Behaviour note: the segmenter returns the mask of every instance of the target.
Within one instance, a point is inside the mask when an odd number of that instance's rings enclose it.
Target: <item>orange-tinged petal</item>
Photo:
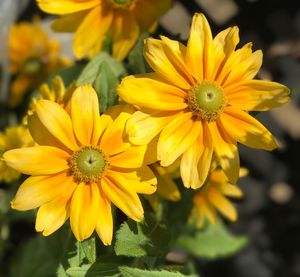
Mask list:
[[[100,215],[100,197],[98,185],[94,183],[88,184],[80,183],[77,187],[73,194],[70,207],[70,220],[71,228],[77,240],[81,241],[91,236],[96,226],[98,219]]]
[[[196,80],[201,81],[206,78],[204,76],[210,77],[212,70],[214,65],[211,59],[209,59],[212,54],[212,36],[209,24],[208,24],[207,20],[203,14],[198,13],[194,15],[191,28],[190,35],[187,46],[186,61],[188,66],[191,70]]]
[[[71,101],[71,113],[74,132],[79,142],[83,145],[90,145],[91,141],[95,122],[97,117],[99,117],[99,107],[97,94],[91,85],[82,85],[75,90],[72,96]]]
[[[78,148],[73,132],[73,128],[71,119],[67,112],[57,103],[46,100],[39,100],[36,104],[36,111],[39,118],[42,123],[54,137],[55,137],[67,147],[72,150],[76,150]]]
[[[213,143],[214,151],[215,155],[230,182],[234,184],[236,183],[239,177],[239,171],[240,163],[238,151],[236,143],[230,139],[226,133],[225,134],[224,129],[221,124],[217,119],[217,123],[213,122],[208,125],[210,130],[211,135],[213,139]]]
[[[178,112],[151,112],[149,113],[145,111],[141,110],[134,113],[131,118],[127,121],[126,128],[126,132],[128,133],[129,139],[132,143],[139,145],[146,144],[150,142],[163,128],[175,118],[181,114]]]
[[[111,203],[107,198],[102,190],[101,185],[99,187],[100,197],[99,208],[100,212],[96,226],[96,231],[102,241],[104,245],[111,245],[111,243],[113,235],[113,220],[111,208]]]
[[[7,165],[24,174],[31,175],[45,175],[52,174],[60,172],[69,168],[68,164],[68,160],[70,155],[64,151],[58,148],[49,146],[36,146],[32,147],[22,148],[10,150],[4,153],[3,157]]]
[[[176,118],[164,128],[159,138],[157,149],[158,156],[158,160],[161,160],[161,166],[168,166],[172,164],[179,156],[183,154],[188,147],[192,145],[199,135],[201,131],[201,121],[194,121],[192,113],[184,113]]]
[[[35,176],[27,178],[21,185],[18,190],[15,197],[11,203],[12,208],[19,210],[28,210],[36,208],[45,204],[46,203],[55,199],[59,196],[65,194],[66,185],[72,177],[68,176],[66,171],[61,173],[47,176]]]
[[[37,3],[40,8],[45,12],[55,14],[67,14],[76,12],[84,10],[90,9],[100,4],[99,0],[87,0],[83,1],[73,0],[37,0]]]
[[[263,149],[267,150],[271,150],[276,149],[277,145],[271,133],[259,122],[247,113],[233,108],[234,107],[227,107],[221,117],[222,124],[228,135],[234,140],[253,148]]]
[[[101,180],[101,184],[103,191],[108,199],[112,202],[129,217],[136,221],[139,221],[143,219],[143,208],[139,198],[134,190],[130,188],[130,184],[128,184],[126,179],[123,178],[120,174],[118,175],[111,171],[109,171],[105,177]]]
[[[160,40],[150,38],[145,40],[144,55],[147,61],[154,71],[161,76],[171,84],[177,87],[184,89],[191,89],[191,83],[182,76],[180,71],[181,69],[176,67],[173,63],[174,61],[169,59],[166,53],[172,51],[172,46],[168,49],[164,48],[164,43]],[[173,55],[170,52],[169,55]]]
[[[118,92],[121,98],[128,103],[139,106],[143,108],[147,108],[155,110],[181,110],[187,107],[186,99],[186,93],[178,88],[163,82],[150,78],[148,78],[152,76],[145,75],[137,75],[136,77],[130,76],[123,79],[121,84],[118,89]]]
[[[65,188],[63,193],[53,200],[41,206],[38,211],[36,219],[36,223],[35,227],[37,232],[43,232],[43,236],[47,236],[51,234],[61,227],[69,217],[69,206],[71,197],[77,185],[73,182],[72,177],[64,178]]]
[[[234,89],[224,92],[226,93],[226,97],[230,105],[234,107],[237,107],[242,110],[251,111],[264,111],[279,107],[287,103],[290,99],[290,90],[285,86],[278,83],[274,82],[259,80],[250,80],[238,84],[238,87]]]

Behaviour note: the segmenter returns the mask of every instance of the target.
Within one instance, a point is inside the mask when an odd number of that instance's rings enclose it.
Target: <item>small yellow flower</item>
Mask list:
[[[241,189],[236,185],[231,184],[228,179],[224,173],[221,169],[216,169],[211,172],[206,185],[198,191],[196,191],[194,197],[193,201],[194,203],[190,218],[190,220],[195,222],[198,228],[202,228],[207,220],[212,224],[218,223],[217,222],[218,217],[217,212],[218,210],[220,213],[231,221],[237,221],[237,213],[236,209],[228,199],[228,197],[233,198],[240,199],[243,195]],[[240,177],[247,175],[247,171],[241,167]]]
[[[10,104],[14,106],[18,105],[23,98],[25,93],[29,90],[39,85],[48,77],[50,73],[65,65],[70,64],[70,63],[67,59],[60,56],[60,47],[58,41],[49,38],[45,31],[40,26],[39,20],[36,20],[32,23],[25,23],[25,22],[13,25],[10,32],[9,42],[8,49],[9,47],[10,72],[16,76],[16,79],[12,82]]]
[[[44,11],[53,14],[63,15],[62,17],[54,22],[53,29],[57,31],[68,32],[75,32],[73,47],[74,52],[77,58],[81,58],[87,55],[91,58],[101,50],[103,41],[108,35],[112,35],[113,43],[113,56],[119,59],[124,59],[140,35],[144,31],[151,31],[159,18],[163,14],[170,8],[171,0],[74,0],[69,0],[65,1],[59,0],[37,0],[39,7]]]
[[[17,180],[20,176],[19,172],[13,169],[6,164],[3,159],[2,156],[4,152],[12,149],[26,147],[33,145],[33,141],[27,129],[20,125],[20,126],[6,128],[5,131],[0,133],[0,182],[3,181],[7,183]]]
[[[99,112],[99,106],[96,92],[89,84],[75,89],[71,99],[71,108],[69,113],[58,104],[47,100],[41,100],[37,101],[34,114],[28,117],[28,126],[33,138],[39,146],[13,150],[4,153],[4,159],[8,165],[25,174],[32,175],[20,187],[12,203],[13,208],[19,210],[27,210],[39,207],[36,222],[36,230],[48,235],[60,228],[69,217],[72,230],[77,240],[83,240],[90,237],[95,229],[105,245],[109,245],[112,239],[113,227],[113,221],[111,209],[111,202],[134,220],[139,221],[143,218],[143,208],[137,193],[150,194],[156,190],[156,178],[147,165],[154,162],[156,157],[145,155],[147,146],[133,146],[124,138],[124,126],[133,111],[129,106],[116,106],[100,117]]]
[[[277,146],[270,132],[259,122],[250,115],[247,111],[263,111],[282,106],[289,100],[289,89],[278,83],[253,79],[262,65],[262,51],[251,52],[251,43],[246,44],[240,49],[235,49],[239,41],[238,28],[234,27],[226,29],[213,38],[207,20],[203,14],[196,14],[193,18],[189,40],[186,46],[176,41],[163,37],[159,40],[155,39],[147,39],[145,43],[144,55],[150,65],[155,72],[124,78],[119,88],[119,95],[123,100],[140,108],[127,123],[127,132],[132,143],[140,145],[149,143],[154,137],[158,136],[157,154],[162,166],[170,166],[176,159],[181,158],[181,176],[186,187],[196,189],[202,186],[206,179],[209,171],[213,154],[214,154],[231,183],[236,183],[239,173],[239,158],[237,142],[244,144],[250,147],[268,150],[272,150]]]

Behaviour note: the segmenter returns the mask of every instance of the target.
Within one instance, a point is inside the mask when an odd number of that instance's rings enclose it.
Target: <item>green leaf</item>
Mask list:
[[[96,261],[96,242],[95,237],[92,237],[83,241],[79,244],[80,251],[83,251],[85,256],[90,263],[92,263]]]
[[[105,263],[97,262],[93,264],[84,265],[80,267],[72,267],[67,270],[67,272],[68,276],[75,277],[93,277],[97,276],[98,277],[115,276],[119,276],[118,264],[110,263]]]
[[[136,268],[132,268],[123,266],[120,266],[119,269],[121,273],[122,277],[166,277],[185,277],[189,276],[190,277],[194,277],[194,275],[184,275],[178,272],[172,272],[164,270],[158,271],[152,271],[144,270]]]
[[[219,223],[214,225],[212,224],[208,225],[203,231],[197,231],[193,237],[189,236],[182,236],[178,238],[177,245],[183,248],[192,254],[198,257],[209,258],[214,258],[225,257],[231,255],[235,253],[245,246],[247,242],[247,238],[243,236],[235,237],[228,233],[223,224]]]
[[[103,112],[107,110],[110,107],[117,103],[118,98],[117,91],[117,87],[119,83],[118,77],[115,74],[109,64],[105,61],[101,64],[101,65],[100,69],[95,81],[94,87],[98,95],[99,102],[100,106],[100,111]]]
[[[49,79],[48,80],[48,84],[51,84],[52,79],[56,76],[58,75],[63,79],[65,86],[67,86],[71,84],[74,80],[76,80],[82,71],[85,65],[77,64],[76,65],[56,71],[50,75]]]
[[[121,225],[120,229],[117,232],[116,236],[115,251],[117,255],[120,255],[132,257],[141,257],[148,256],[152,257],[163,256],[167,251],[169,243],[169,233],[165,225],[156,221],[153,217],[148,216],[143,222],[139,223],[129,220]]]
[[[94,57],[85,67],[79,77],[76,83],[77,85],[78,86],[84,84],[91,84],[95,81],[100,69],[102,64],[105,62],[108,64],[113,74],[119,78],[127,73],[122,63],[112,57],[107,53],[106,52],[102,52]]]

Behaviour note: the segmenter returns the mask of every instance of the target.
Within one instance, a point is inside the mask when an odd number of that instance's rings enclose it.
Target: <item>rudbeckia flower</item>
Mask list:
[[[20,125],[21,126],[10,127],[6,128],[5,131],[0,133],[0,182],[3,181],[9,183],[16,180],[20,177],[20,173],[7,165],[3,160],[2,156],[4,152],[12,149],[25,147],[32,146],[34,143],[32,139],[28,130],[24,127]]]
[[[260,50],[253,52],[249,43],[236,50],[239,41],[238,28],[234,27],[226,29],[213,38],[208,22],[203,14],[196,14],[193,18],[189,40],[186,46],[177,41],[162,37],[158,39],[146,39],[144,50],[144,56],[155,72],[124,78],[118,90],[120,97],[125,101],[141,108],[127,122],[127,132],[132,143],[140,145],[149,143],[154,137],[158,136],[157,154],[162,166],[170,166],[176,159],[181,158],[181,176],[186,187],[195,189],[201,187],[207,178],[213,154],[214,154],[231,183],[236,183],[239,173],[239,158],[237,142],[259,149],[272,150],[277,146],[270,132],[259,122],[247,112],[252,111],[263,111],[282,106],[289,100],[289,89],[279,83],[261,80],[252,80],[262,65],[262,54]]]
[[[36,20],[32,23],[20,23],[13,25],[10,32],[8,48],[10,63],[10,72],[15,75],[16,79],[12,82],[11,91],[10,104],[14,106],[18,105],[22,100],[25,94],[28,90],[40,85],[52,72],[71,63],[70,61],[60,55],[60,46],[58,41],[49,38],[46,32],[40,26],[39,20]]]
[[[99,117],[99,106],[96,92],[89,84],[76,89],[72,95],[70,115],[57,103],[46,100],[37,101],[34,114],[28,118],[28,125],[32,136],[38,145],[33,147],[12,150],[5,152],[3,156],[7,164],[16,170],[31,176],[20,186],[12,203],[12,208],[19,210],[27,210],[39,207],[36,220],[36,230],[47,236],[59,229],[70,216],[71,228],[77,240],[83,240],[90,237],[95,229],[105,245],[109,245],[112,239],[113,229],[113,221],[111,207],[111,202],[134,220],[139,221],[143,219],[143,208],[137,193],[150,194],[156,190],[156,179],[147,164],[153,162],[151,154],[146,156],[147,146],[133,146],[125,139],[123,130],[126,120],[130,117],[132,110],[126,107],[117,106],[107,113]]]
[[[66,32],[75,32],[73,50],[77,58],[81,58],[86,56],[92,57],[101,51],[103,42],[108,35],[112,36],[113,44],[112,55],[118,59],[124,59],[140,35],[144,31],[151,31],[155,26],[159,17],[167,11],[171,5],[171,0],[73,0],[37,0],[38,5],[43,11],[53,14],[62,15],[62,17],[55,21],[52,26],[55,31]]]
[[[218,211],[224,216],[231,221],[237,221],[237,210],[228,198],[238,199],[242,198],[243,194],[240,188],[236,185],[229,183],[228,179],[224,173],[221,169],[216,169],[211,171],[206,185],[199,190],[195,192],[193,200],[193,208],[191,213],[190,220],[196,224],[197,228],[202,228],[207,220],[210,224],[216,224],[218,219]],[[244,168],[241,168],[240,173],[240,177],[246,176],[248,171]]]

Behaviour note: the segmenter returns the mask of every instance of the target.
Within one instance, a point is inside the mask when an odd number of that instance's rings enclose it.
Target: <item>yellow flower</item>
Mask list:
[[[73,0],[37,0],[39,7],[44,11],[53,14],[63,15],[62,17],[55,21],[52,27],[55,31],[70,32],[75,32],[73,50],[77,58],[81,58],[87,55],[91,58],[101,50],[103,42],[107,35],[111,35],[113,40],[113,56],[119,59],[124,59],[140,35],[144,31],[151,31],[155,25],[159,17],[163,14],[170,8],[171,0]]]
[[[10,72],[16,75],[16,79],[12,82],[10,104],[14,106],[18,105],[22,100],[26,91],[39,85],[48,77],[50,73],[65,65],[70,64],[70,63],[67,59],[60,56],[60,47],[58,41],[49,38],[46,32],[42,29],[38,20],[36,20],[32,23],[21,23],[13,25],[10,32],[9,43]]]
[[[2,157],[2,154],[6,151],[17,148],[27,147],[33,145],[33,141],[27,129],[20,125],[20,126],[6,128],[5,131],[0,133],[0,182],[3,181],[7,183],[17,180],[20,176],[19,172],[7,166]]]
[[[224,173],[221,169],[216,169],[211,172],[206,185],[198,191],[196,191],[193,200],[194,203],[190,218],[190,220],[195,222],[198,228],[202,228],[207,220],[212,224],[218,223],[217,222],[218,217],[217,212],[218,211],[231,221],[237,221],[237,213],[236,209],[232,204],[227,198],[227,197],[239,199],[243,196],[243,194],[239,187],[230,183]],[[247,170],[241,168],[240,177],[247,175]]]
[[[143,218],[143,208],[137,193],[150,194],[156,190],[156,179],[147,164],[152,162],[155,157],[145,156],[146,146],[132,146],[124,137],[124,126],[133,111],[126,106],[116,106],[106,114],[99,116],[99,106],[96,92],[89,84],[75,89],[71,99],[71,109],[69,114],[57,103],[46,100],[39,100],[36,104],[36,113],[28,117],[28,126],[33,138],[39,146],[13,150],[4,153],[4,158],[8,165],[25,174],[32,175],[20,187],[12,203],[13,208],[19,210],[27,210],[39,207],[36,222],[36,230],[47,236],[60,228],[69,217],[72,230],[77,240],[83,240],[90,237],[95,229],[105,245],[109,245],[112,239],[113,223],[111,208],[111,202],[134,220],[139,221]]]
[[[157,154],[162,166],[168,166],[181,156],[181,176],[186,187],[198,188],[202,186],[206,179],[214,152],[217,159],[231,183],[236,183],[239,171],[239,158],[237,146],[237,141],[250,147],[269,150],[275,149],[276,144],[270,132],[258,121],[249,115],[248,111],[263,111],[283,105],[289,100],[289,90],[284,86],[274,82],[259,80],[252,80],[257,73],[262,63],[262,52],[258,50],[252,53],[251,43],[244,45],[241,49],[235,50],[239,41],[238,28],[234,27],[226,29],[213,38],[207,20],[203,14],[196,14],[193,18],[189,40],[186,46],[176,41],[163,37],[159,40],[155,39],[147,39],[145,43],[144,55],[150,65],[155,72],[124,78],[119,88],[119,95],[125,101],[141,108],[140,111],[135,112],[127,124],[127,129],[131,142],[137,145],[146,144],[158,135],[158,143]]]

